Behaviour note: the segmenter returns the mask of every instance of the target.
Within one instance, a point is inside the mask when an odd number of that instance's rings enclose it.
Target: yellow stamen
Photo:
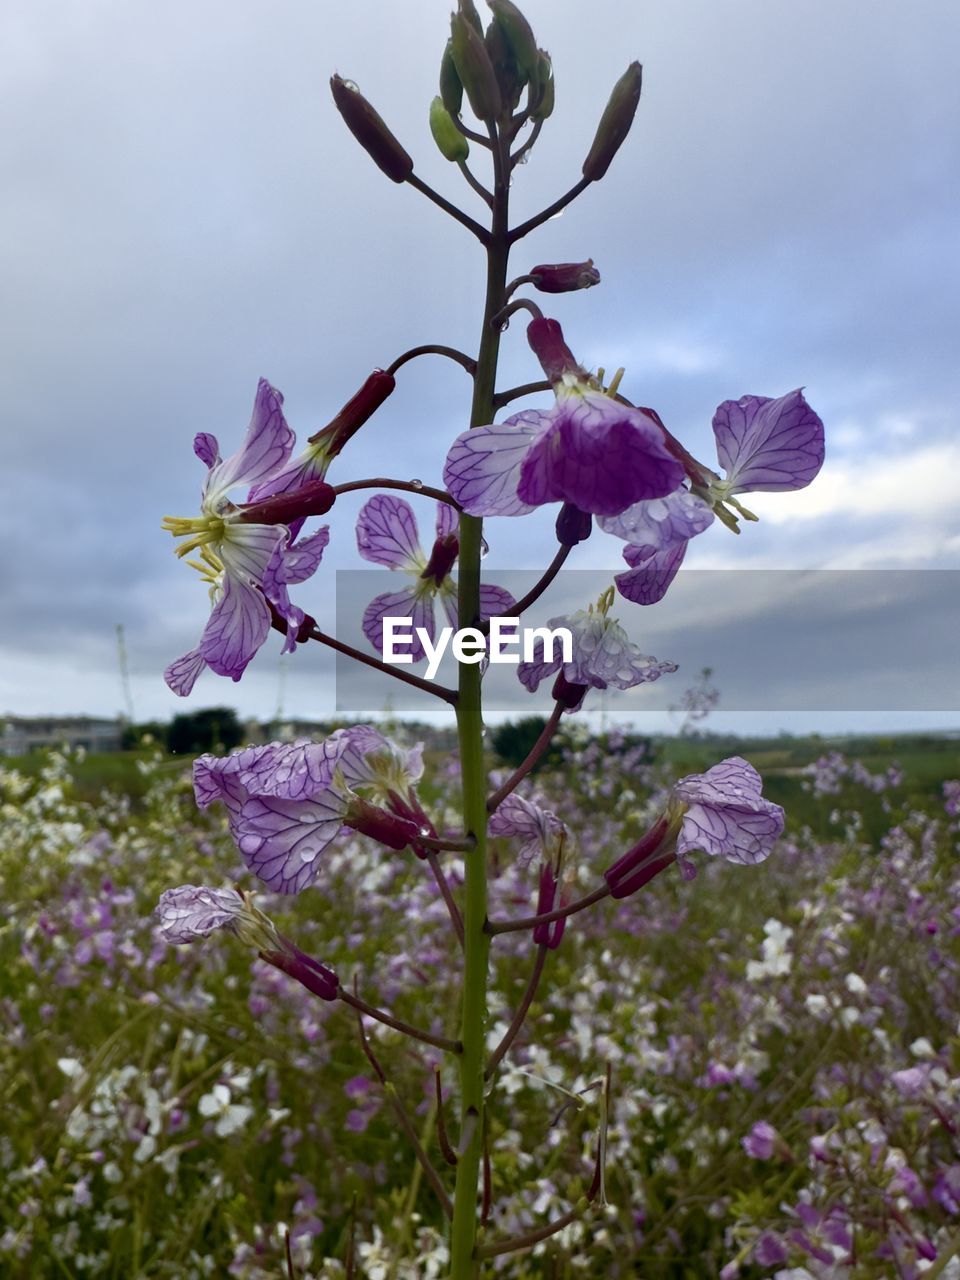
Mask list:
[[[606,390],[607,394],[612,397],[616,395],[618,389],[625,372],[625,369],[622,367],[618,369]]]

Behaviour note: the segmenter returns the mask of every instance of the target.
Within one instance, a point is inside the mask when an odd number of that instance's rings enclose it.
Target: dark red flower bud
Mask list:
[[[364,424],[392,393],[396,384],[393,375],[377,368],[371,373],[357,392],[343,407],[327,426],[309,437],[309,443],[316,444],[322,441],[326,442],[325,454],[328,459],[336,457],[359,428]]]
[[[390,848],[400,850],[413,843],[423,834],[417,823],[384,810],[354,795],[351,800],[344,821],[346,825]]]
[[[558,542],[563,546],[572,547],[586,540],[592,533],[592,516],[570,503],[564,503],[561,507],[556,523],[556,534]]]
[[[336,499],[336,490],[323,480],[315,480],[289,491],[251,503],[239,504],[239,520],[244,523],[267,524],[289,524],[296,520],[324,514],[330,510]]]
[[[593,259],[583,262],[538,265],[530,269],[529,274],[535,287],[540,291],[548,293],[560,293],[590,288],[600,282],[600,274],[593,264]]]
[[[563,893],[557,901],[557,877],[550,863],[544,863],[541,869],[536,914],[542,916],[567,905],[567,897]],[[560,944],[566,924],[566,916],[548,923],[535,926],[532,936],[535,943],[546,946],[550,949],[556,949]]]
[[[387,798],[390,811],[416,824],[420,834],[433,838],[437,837],[436,827],[423,809],[413,789],[403,796],[395,791],[390,791]],[[425,859],[428,855],[428,850],[419,842],[412,842],[411,847],[418,858]]]
[[[339,981],[335,972],[284,940],[290,951],[260,951],[260,957],[299,982],[307,989],[325,1001],[333,1001],[338,998]]]
[[[676,860],[676,834],[666,816],[662,816],[639,841],[603,873],[613,897],[618,899],[630,896]]]
[[[396,183],[405,182],[413,170],[413,160],[405,150],[370,103],[361,95],[359,89],[335,74],[329,81],[336,106],[352,134],[383,172]]]
[[[435,540],[429,561],[420,576],[424,580],[432,580],[439,586],[448,575],[459,553],[459,542],[455,535],[451,534]]]
[[[535,317],[527,327],[528,342],[541,364],[548,379],[553,383],[561,382],[565,373],[573,373],[578,377],[586,379],[588,375],[578,363],[564,342],[561,326],[557,321],[546,317]]]
[[[582,167],[582,174],[590,181],[598,181],[604,176],[611,162],[630,130],[640,98],[642,79],[642,66],[636,61],[631,64],[615,86],[600,121],[594,141]]]
[[[571,711],[577,710],[581,705],[589,687],[585,685],[574,684],[568,681],[561,670],[556,677],[552,690],[552,698],[566,710]]]

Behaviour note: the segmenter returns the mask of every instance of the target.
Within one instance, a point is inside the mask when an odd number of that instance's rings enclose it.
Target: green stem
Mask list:
[[[485,930],[487,907],[486,795],[480,667],[460,663],[457,714],[462,780],[464,831],[476,839],[476,847],[465,855],[464,967],[460,1071],[461,1095],[461,1148],[458,1154],[451,1237],[451,1280],[473,1280],[479,1273],[476,1249],[478,1210],[478,1183],[483,1144],[484,1076],[486,1049],[486,1009],[490,937]],[[509,242],[507,228],[508,185],[499,140],[493,138],[496,179],[491,232],[487,243],[487,282],[484,315],[475,376],[471,427],[492,422],[500,332],[491,322],[504,303]],[[482,519],[463,515],[460,524],[458,619],[460,628],[474,625],[479,615],[479,601]]]

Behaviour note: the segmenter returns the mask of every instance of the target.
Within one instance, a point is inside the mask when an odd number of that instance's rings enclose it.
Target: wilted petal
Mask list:
[[[327,791],[307,801],[290,801],[272,797],[253,797],[244,804],[239,814],[230,816],[231,832],[246,865],[272,890],[286,894],[298,893],[317,876],[317,859],[340,831],[347,806],[346,800]]]
[[[356,530],[358,551],[363,558],[390,568],[409,571],[421,571],[426,562],[420,544],[416,518],[410,505],[405,501],[387,494],[379,494],[367,501],[359,512]]]
[[[196,455],[209,469],[214,467],[220,460],[219,447],[217,437],[210,433],[200,432],[195,435],[193,448]]]
[[[625,561],[634,567],[631,571],[616,575],[614,581],[621,594],[630,601],[643,605],[653,604],[662,599],[677,573],[686,553],[687,543],[683,541],[661,551],[653,551],[649,548],[627,544],[623,553]]]
[[[165,940],[173,944],[186,943],[207,936],[216,929],[231,926],[244,911],[244,900],[236,890],[217,889],[205,886],[184,885],[162,892],[156,911],[159,918],[159,930]]]
[[[565,397],[558,401],[552,426],[535,441],[524,458],[517,492],[520,499],[534,507],[553,501],[570,502],[582,511],[599,515],[616,515],[637,501],[664,496],[678,488],[684,477],[683,468],[666,449],[661,430],[649,416],[601,394],[588,392]]]
[[[784,827],[784,809],[762,798],[760,775],[747,761],[733,756],[699,775],[691,775],[674,785],[674,795],[688,805],[676,846],[679,856],[701,849],[711,856],[722,856],[730,861],[743,864],[757,864],[767,857]]]
[[[589,683],[584,677],[588,675],[595,680],[620,689],[627,689],[642,683],[656,681],[661,675],[676,672],[676,663],[658,660],[641,652],[618,623],[607,620],[592,651],[585,653],[586,645],[582,643],[579,661],[573,669],[565,668],[564,674],[571,683]]]
[[[451,536],[459,536],[459,512],[448,503],[441,502],[437,504],[436,536],[438,540]]]
[[[476,516],[494,515],[513,516],[524,514],[534,509],[535,504],[523,501],[518,496],[521,468],[530,447],[552,421],[551,413],[532,410],[515,415],[501,423],[478,427],[459,435],[449,450],[444,468],[444,481],[449,492],[467,513]]]
[[[725,401],[717,409],[713,422],[719,461],[726,471],[726,484],[729,492],[784,491],[803,488],[815,478],[824,461],[824,428],[821,420],[805,401],[801,389],[776,399],[746,395],[737,401]]]
[[[164,679],[170,689],[179,696],[184,697],[189,695],[197,679],[207,665],[199,648],[190,651],[170,664],[164,672]]]
[[[215,673],[239,680],[244,670],[268,635],[271,623],[269,607],[260,591],[230,576],[225,576],[221,598],[214,607],[201,638],[200,654]]]
[[[419,593],[416,586],[396,592],[381,594],[368,605],[363,617],[362,626],[363,633],[372,646],[383,653],[383,618],[390,617],[411,619],[410,627],[404,629],[412,631],[412,639],[408,642],[395,642],[393,648],[395,654],[411,654],[414,662],[418,662],[425,657],[425,650],[416,633],[417,628],[423,628],[432,642],[435,634],[435,605],[432,593]]]
[[[598,524],[602,530],[635,545],[661,550],[688,540],[704,531],[715,519],[711,505],[684,488],[666,496],[633,504],[619,515],[598,517]]]
[[[305,617],[304,611],[290,601],[287,585],[303,582],[315,572],[321,561],[324,550],[329,542],[329,527],[324,526],[314,534],[289,546],[283,537],[277,542],[262,577],[262,587],[264,594],[287,624],[287,631],[283,652],[293,652],[296,647],[296,638]]]

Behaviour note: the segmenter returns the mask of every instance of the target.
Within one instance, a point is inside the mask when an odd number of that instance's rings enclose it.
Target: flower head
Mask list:
[[[356,531],[358,550],[363,558],[409,576],[413,581],[409,587],[377,596],[365,610],[362,624],[364,635],[375,648],[383,650],[383,618],[388,617],[410,617],[412,621],[412,638],[408,645],[395,644],[396,652],[408,652],[415,663],[426,655],[416,629],[424,630],[432,642],[436,631],[436,605],[439,600],[452,627],[458,627],[457,588],[451,574],[459,553],[459,515],[448,503],[438,503],[433,547],[428,558],[421,547],[416,517],[409,503],[388,494],[378,494],[365,503],[359,514]],[[510,592],[491,584],[480,584],[480,609],[482,618],[509,613],[515,602]]]
[[[237,889],[222,889],[188,884],[163,891],[156,909],[159,920],[159,932],[168,943],[175,944],[189,943],[208,936],[218,928],[237,934],[244,941],[260,950],[279,946],[279,935],[269,918],[253,905],[252,896]]]
[[[292,649],[305,615],[288,600],[287,585],[305,580],[316,570],[329,537],[327,527],[295,544],[286,524],[250,522],[243,508],[232,501],[229,494],[241,485],[262,496],[269,488],[270,480],[288,460],[295,438],[282,413],[283,396],[262,378],[258,386],[252,418],[239,451],[222,460],[216,438],[207,432],[197,434],[193,450],[209,469],[201,493],[201,515],[194,518],[166,518],[162,524],[176,537],[184,539],[176,552],[181,558],[196,552],[197,559],[187,560],[208,585],[213,608],[198,646],[170,665],[163,675],[173,692],[186,697],[205,666],[237,681],[268,635],[274,611],[287,625],[286,649]]]
[[[503,799],[489,819],[488,830],[490,835],[500,837],[516,837],[522,841],[517,854],[518,861],[525,863],[540,855],[549,861],[555,858],[558,842],[564,837],[567,830],[566,826],[553,811],[543,808],[513,792]]]

